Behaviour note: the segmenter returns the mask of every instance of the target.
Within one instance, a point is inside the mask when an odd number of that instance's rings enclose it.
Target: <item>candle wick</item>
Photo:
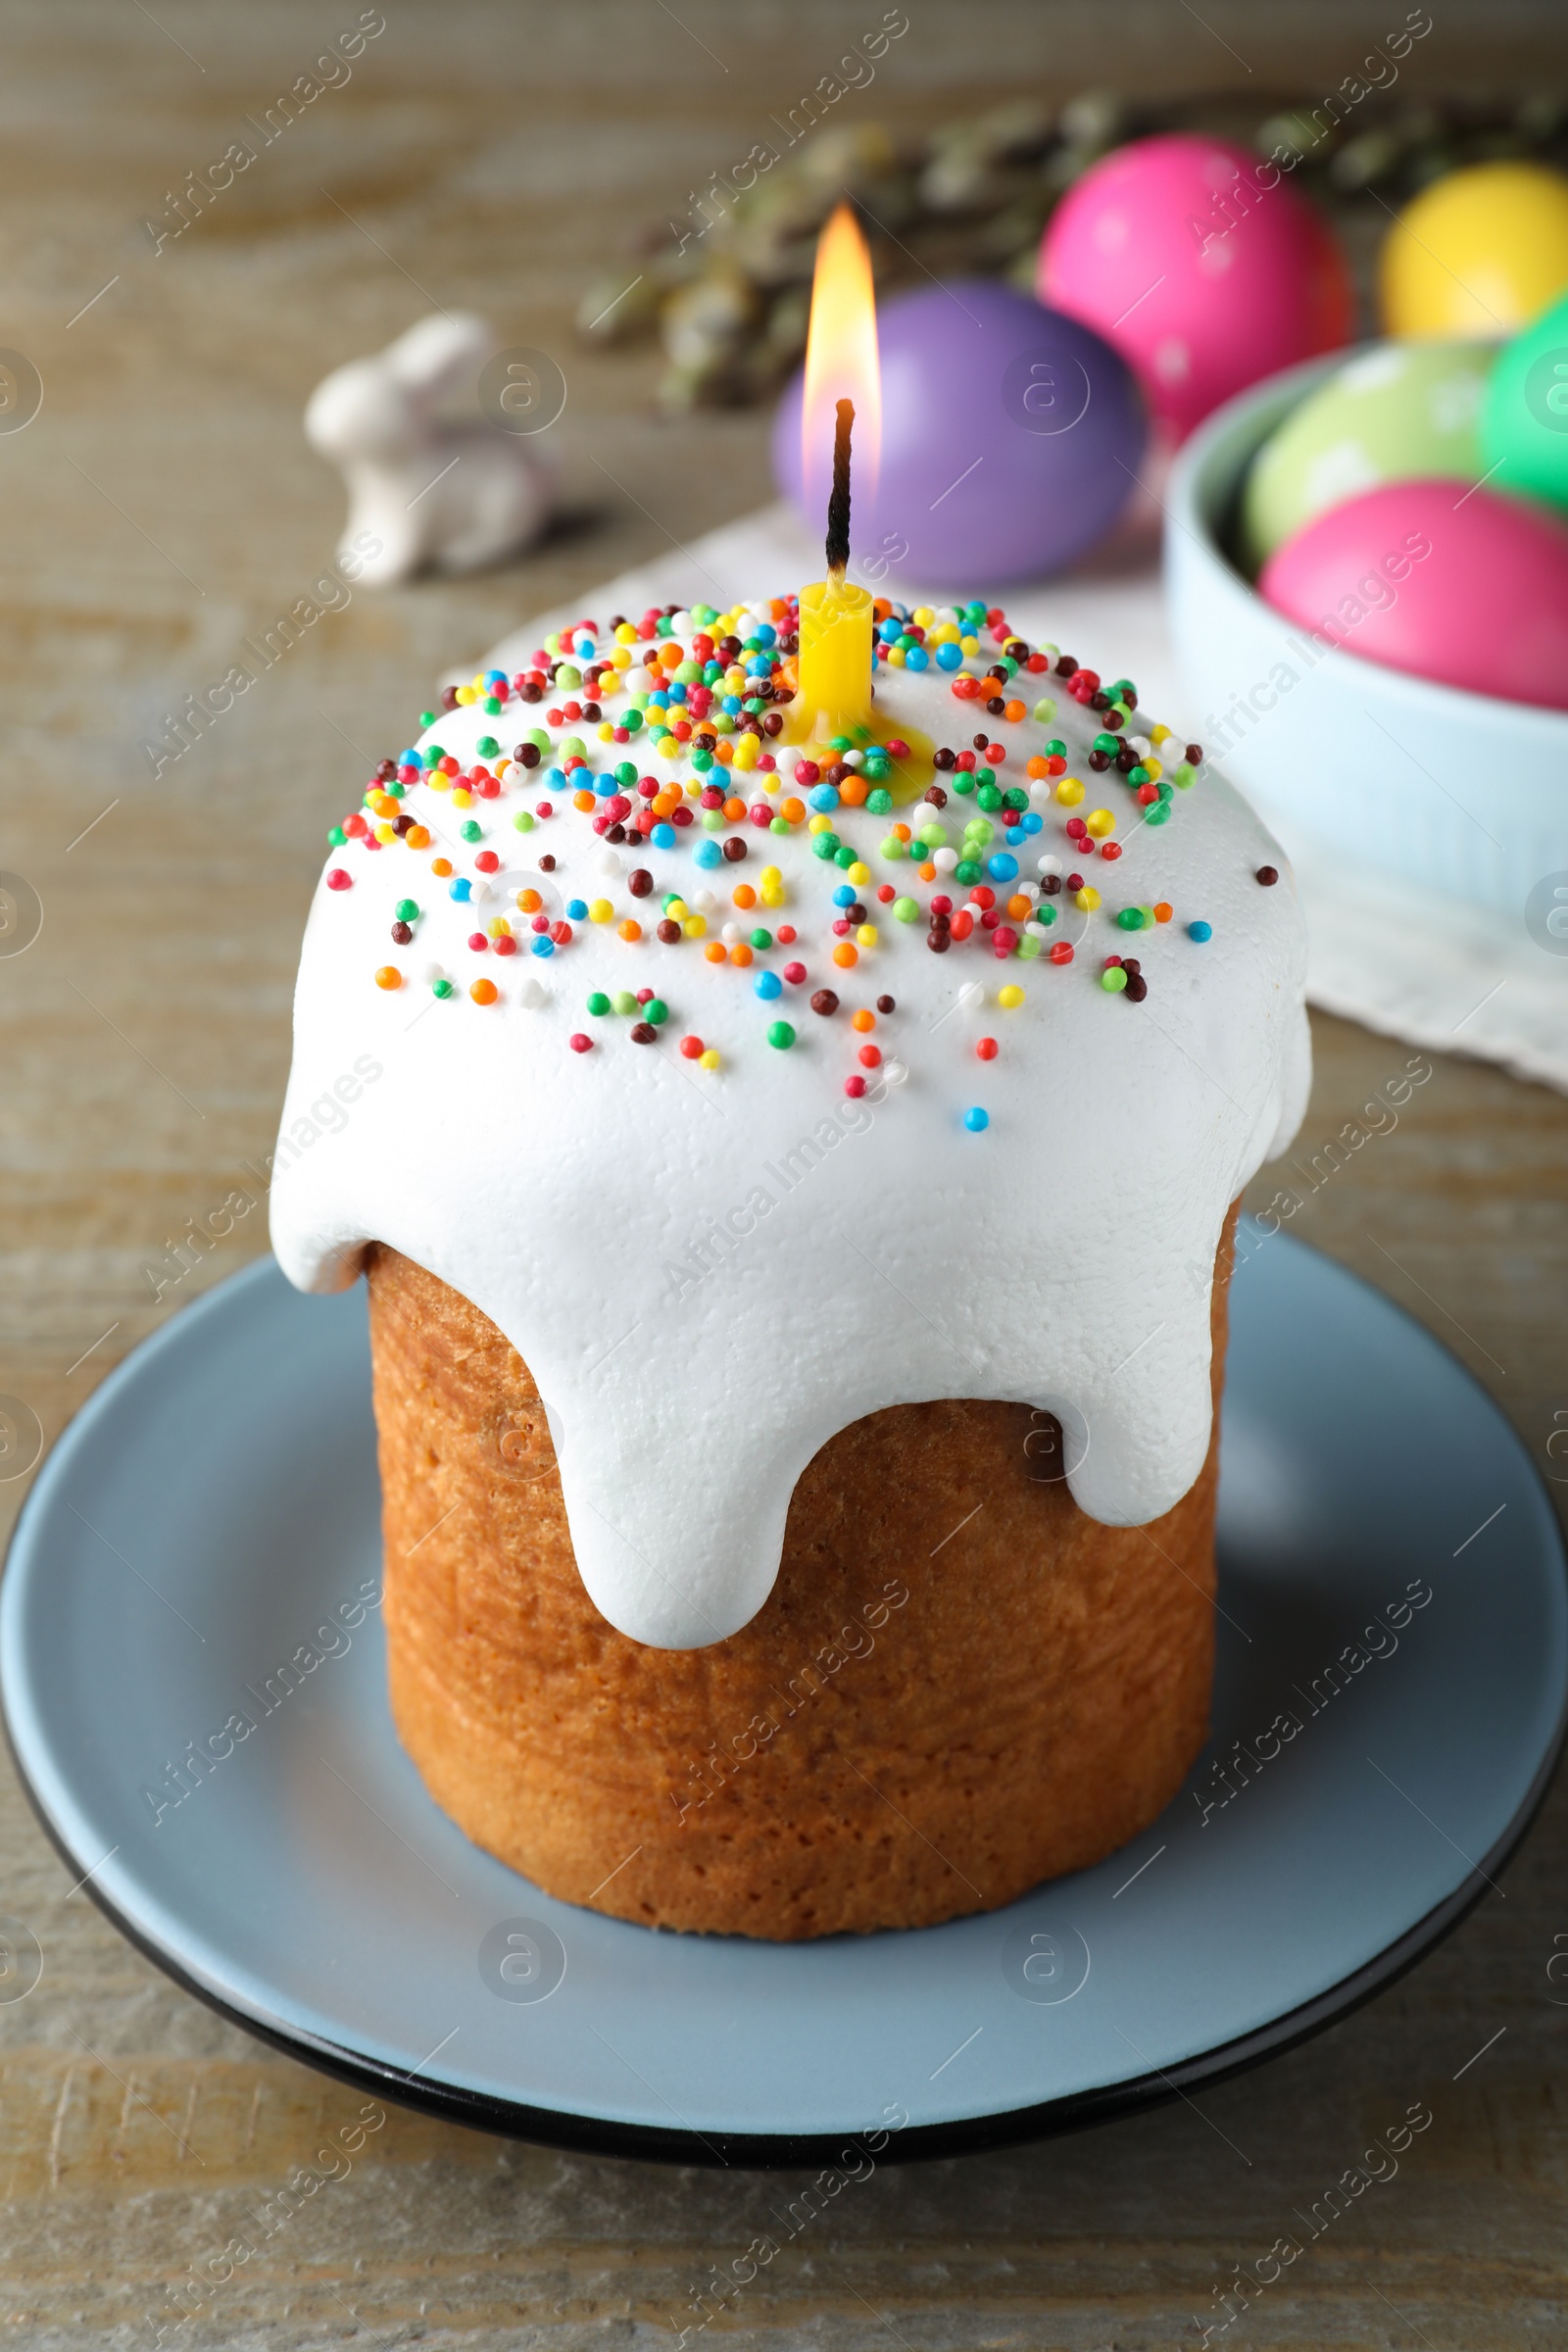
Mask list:
[[[843,585],[850,550],[851,490],[850,485],[851,438],[855,413],[853,401],[844,399],[837,402],[832,486],[828,509],[825,555],[828,576],[835,586]]]

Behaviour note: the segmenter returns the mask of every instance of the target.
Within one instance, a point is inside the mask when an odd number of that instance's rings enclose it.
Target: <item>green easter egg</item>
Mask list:
[[[1248,476],[1241,515],[1241,554],[1252,571],[1318,513],[1394,480],[1439,476],[1474,481],[1484,471],[1477,423],[1496,346],[1470,340],[1378,342],[1349,360],[1294,410],[1260,450]]]
[[[1497,467],[1492,486],[1530,494],[1568,506],[1568,298],[1563,298],[1504,347],[1490,380],[1480,422],[1484,466]]]

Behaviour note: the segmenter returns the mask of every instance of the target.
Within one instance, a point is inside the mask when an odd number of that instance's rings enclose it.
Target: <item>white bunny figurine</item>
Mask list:
[[[305,411],[305,430],[312,447],[341,467],[351,506],[339,548],[340,562],[352,556],[360,579],[370,585],[394,585],[425,567],[456,574],[484,566],[536,539],[549,514],[555,483],[553,459],[535,442],[480,420],[454,420],[443,413],[448,403],[471,389],[495,343],[490,327],[477,316],[436,314],[420,320],[379,354],[340,366],[316,388]],[[368,534],[379,546],[367,562],[362,534]]]

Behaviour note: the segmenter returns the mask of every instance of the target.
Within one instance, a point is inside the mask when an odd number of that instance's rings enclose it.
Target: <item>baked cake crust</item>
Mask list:
[[[696,1650],[648,1647],[613,1629],[585,1592],[572,1549],[548,1423],[528,1367],[487,1315],[406,1255],[378,1245],[368,1255],[374,1394],[384,1503],[385,1610],[391,1700],[398,1732],[433,1797],[468,1837],[552,1894],[645,1925],[787,1939],[925,1924],[1004,1905],[1038,1883],[1098,1861],[1154,1820],[1176,1792],[1206,1736],[1212,1665],[1213,1530],[1233,1206],[1218,1252],[1212,1310],[1215,1432],[1200,1475],[1175,1507],[1146,1527],[1105,1527],[1078,1509],[1060,1473],[1059,1430],[1026,1405],[960,1399],[892,1406],[858,1419],[823,1446],[797,1482],[774,1592],[742,1631]]]

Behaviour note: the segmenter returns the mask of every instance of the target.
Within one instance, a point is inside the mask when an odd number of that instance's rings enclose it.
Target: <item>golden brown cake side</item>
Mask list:
[[[842,1931],[924,1925],[1007,1903],[1035,1884],[1101,1859],[1155,1818],[1175,1793],[1206,1735],[1212,1661],[1213,1523],[1232,1212],[1221,1244],[1213,1300],[1215,1433],[1201,1475],[1176,1507],[1147,1528],[1110,1529],[1080,1512],[1060,1475],[1054,1425],[1026,1406],[964,1399],[890,1407],[852,1424],[821,1448],[796,1484],[777,1584],[760,1613],[737,1635],[695,1651],[644,1647],[602,1618],[579,1581],[544,1410],[523,1359],[471,1302],[397,1251],[369,1253],[370,1332],[383,1495],[389,1678],[396,1728],[434,1798],[471,1838],[553,1894],[647,1925],[797,1939]]]

